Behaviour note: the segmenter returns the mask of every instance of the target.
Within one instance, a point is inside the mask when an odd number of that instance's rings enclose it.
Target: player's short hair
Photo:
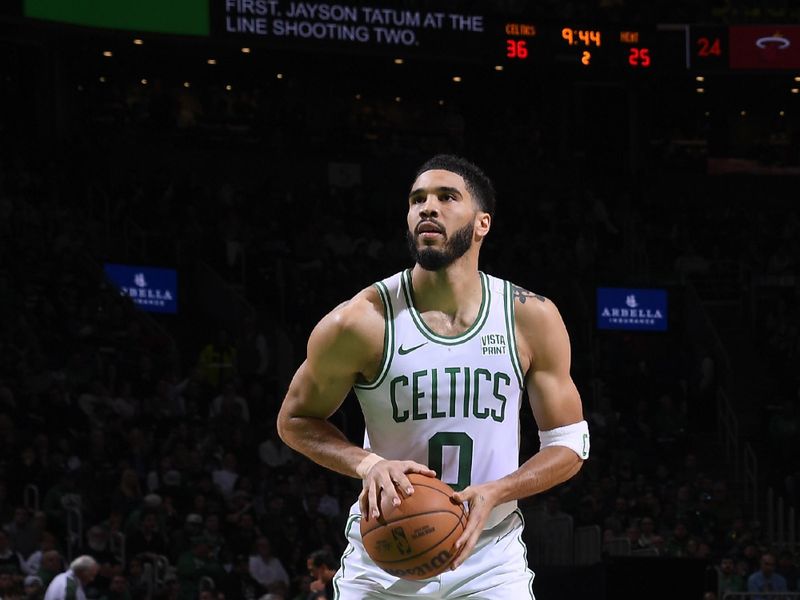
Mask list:
[[[439,154],[426,161],[417,171],[415,179],[419,177],[423,172],[436,169],[449,171],[460,175],[464,180],[468,191],[476,201],[482,211],[494,215],[496,204],[495,190],[491,181],[478,166],[462,157],[446,154]]]
[[[311,560],[313,566],[316,568],[320,567],[324,565],[330,569],[335,570],[339,568],[339,563],[330,551],[322,549],[310,553],[307,559]]]

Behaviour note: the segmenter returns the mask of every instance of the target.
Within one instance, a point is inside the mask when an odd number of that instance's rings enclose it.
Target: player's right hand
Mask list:
[[[412,461],[380,460],[369,469],[363,479],[363,488],[358,500],[362,516],[368,521],[371,518],[378,518],[381,512],[381,506],[398,506],[403,501],[398,489],[408,496],[414,494],[413,486],[405,474],[416,473],[430,477],[436,477],[436,473],[425,465]]]

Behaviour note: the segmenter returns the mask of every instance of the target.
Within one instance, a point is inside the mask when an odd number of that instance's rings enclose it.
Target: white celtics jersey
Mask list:
[[[519,415],[523,381],[514,333],[513,298],[510,283],[482,273],[482,302],[475,322],[462,334],[452,337],[438,335],[426,325],[414,305],[410,269],[375,284],[384,305],[386,324],[383,359],[376,381],[357,384],[354,388],[364,414],[366,426],[365,447],[387,459],[418,461],[436,471],[437,476],[457,490],[505,476],[519,467]],[[487,527],[493,526],[515,509],[516,501],[495,508]]]

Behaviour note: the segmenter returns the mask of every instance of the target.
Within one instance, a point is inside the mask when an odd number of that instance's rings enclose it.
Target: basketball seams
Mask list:
[[[451,503],[454,510],[450,511],[441,509],[433,511],[419,512],[409,515],[401,517],[392,521],[384,521],[382,525],[378,520],[378,525],[377,525],[361,534],[366,535],[379,527],[400,521],[401,520],[415,516],[422,515],[440,513],[448,513],[456,515],[460,522],[466,517],[466,513],[463,507],[459,504]],[[451,495],[445,491],[433,486],[417,483],[412,483],[416,487],[423,487],[440,493],[450,499]],[[460,513],[455,510],[456,507],[460,508]]]
[[[461,522],[461,518],[459,516],[458,519],[449,532],[431,546],[422,551],[412,556],[403,557],[402,559],[390,560],[381,560],[381,564],[390,564],[409,561],[424,555],[441,544],[451,536]],[[390,522],[393,524],[405,520],[419,516],[423,516],[427,514],[437,514],[441,513],[456,516],[456,514],[450,511],[439,510],[426,513],[419,513]],[[376,528],[362,535],[362,543],[366,537],[370,533],[374,532],[377,528]]]
[[[369,529],[362,533],[362,537],[365,537],[369,534],[382,527],[386,527],[403,521],[409,519],[427,515],[438,514],[451,514],[456,517],[460,522],[461,517],[453,511],[438,509],[434,510],[422,512],[418,512],[408,515],[401,516],[391,521],[385,521]]]

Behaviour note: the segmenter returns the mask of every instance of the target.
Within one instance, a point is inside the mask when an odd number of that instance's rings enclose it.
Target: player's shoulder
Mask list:
[[[341,327],[356,330],[373,325],[375,321],[383,321],[385,310],[380,295],[375,286],[370,286],[361,290],[351,298],[343,302],[333,309],[328,315]]]
[[[560,348],[569,346],[568,337],[564,323],[557,307],[554,302],[542,295],[512,283],[511,287],[514,304],[514,318],[518,349],[523,365],[546,364],[543,358],[549,355],[557,355]],[[526,371],[528,366],[523,366]]]
[[[515,318],[518,326],[529,326],[534,327],[544,325],[552,321],[560,321],[560,316],[557,308],[553,301],[538,293],[527,289],[511,281],[510,285],[514,306]]]
[[[359,344],[370,343],[378,334],[383,335],[384,308],[379,294],[373,285],[361,290],[349,299],[341,303],[324,316],[316,326],[312,336],[326,344]]]

